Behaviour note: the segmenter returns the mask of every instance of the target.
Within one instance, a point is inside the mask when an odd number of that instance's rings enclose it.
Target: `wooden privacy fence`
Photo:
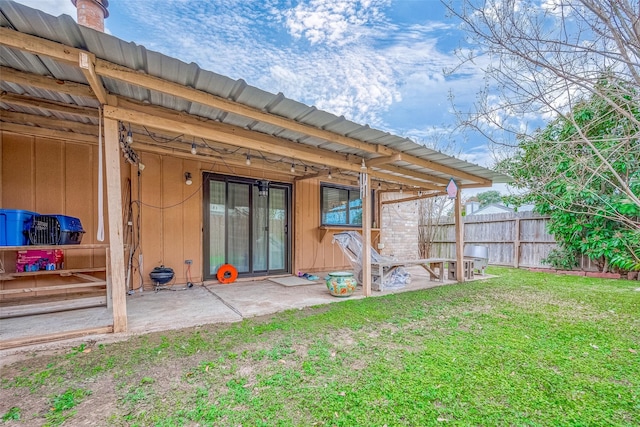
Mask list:
[[[488,247],[489,257],[489,263],[495,265],[519,267],[550,268],[548,264],[542,263],[552,249],[558,247],[553,235],[547,233],[547,223],[549,218],[533,212],[514,212],[508,213],[485,215],[472,215],[463,217],[464,235],[465,245],[480,245]],[[449,217],[441,221],[435,232],[430,257],[455,258],[455,224]],[[580,269],[598,271],[587,257],[580,261]]]

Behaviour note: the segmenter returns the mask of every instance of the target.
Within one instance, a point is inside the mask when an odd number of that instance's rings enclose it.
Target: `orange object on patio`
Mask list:
[[[228,284],[233,283],[237,279],[238,275],[238,271],[233,265],[229,264],[223,264],[218,270],[216,276],[219,282],[223,284]]]

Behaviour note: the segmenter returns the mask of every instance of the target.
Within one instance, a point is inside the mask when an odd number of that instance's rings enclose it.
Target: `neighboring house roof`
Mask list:
[[[467,213],[467,216],[474,215],[479,215],[496,214],[514,212],[529,212],[534,211],[535,205],[531,204],[522,205],[516,208],[509,207],[499,203],[493,203],[495,204],[490,204],[476,210],[470,213]]]
[[[480,215],[497,214],[502,213],[513,212],[513,209],[498,203],[493,203],[495,204],[490,204],[483,207],[479,209],[474,212],[467,215],[467,216],[474,215]]]
[[[355,166],[363,159],[371,161],[370,174],[380,181],[404,184],[408,182],[424,183],[424,187],[436,191],[443,190],[451,176],[455,176],[462,187],[480,187],[511,180],[507,176],[425,147],[405,138],[374,129],[287,98],[282,93],[274,94],[201,68],[195,63],[187,64],[179,60],[113,36],[80,26],[67,14],[58,17],[6,0],[0,0],[0,56],[3,68],[0,74],[0,90],[10,94],[0,99],[0,109],[12,112],[3,114],[2,122],[27,123],[32,115],[59,119],[61,123],[98,124],[97,116],[79,116],[61,109],[53,109],[25,104],[23,96],[97,110],[100,104],[95,95],[86,91],[88,85],[101,91],[151,106],[155,106],[244,130],[258,132],[280,140],[294,143],[302,150],[315,150],[335,156],[339,154]],[[48,56],[36,50],[29,50],[29,41],[23,43],[15,37],[15,31],[92,53],[96,56],[95,78],[90,78],[74,62]],[[31,84],[20,75],[24,74],[51,77],[68,88],[71,82],[81,83],[85,90],[64,91]],[[185,88],[185,93],[200,95],[214,95],[212,104],[162,89],[176,83]],[[171,141],[175,150],[189,151],[189,139]],[[325,160],[309,166],[311,174],[333,166]],[[357,177],[358,168],[352,167],[344,172]],[[282,159],[283,154],[270,153],[272,159]],[[133,130],[143,132],[142,125]]]

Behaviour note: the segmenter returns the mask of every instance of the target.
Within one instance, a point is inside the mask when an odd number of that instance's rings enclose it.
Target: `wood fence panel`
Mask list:
[[[486,215],[472,215],[463,218],[465,244],[488,246],[490,264],[497,265],[546,268],[551,267],[542,262],[557,245],[555,239],[547,230],[548,217],[542,216],[534,212],[520,212],[516,213],[505,213]],[[435,233],[430,257],[455,258],[455,244],[454,223],[448,218],[443,218],[440,222]],[[584,270],[595,270],[599,269],[587,258],[582,258],[580,262],[580,268]]]

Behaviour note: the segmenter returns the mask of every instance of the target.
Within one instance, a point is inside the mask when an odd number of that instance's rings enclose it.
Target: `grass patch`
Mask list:
[[[73,410],[85,397],[91,394],[89,390],[69,388],[63,393],[52,397],[50,401],[50,410],[45,415],[46,422],[43,426],[50,427],[59,426],[63,424],[77,413],[77,411]]]
[[[11,407],[1,418],[3,422],[10,421],[16,421],[20,420],[21,415],[21,411],[19,407]]]
[[[595,425],[634,426],[640,424],[640,296],[635,282],[552,275],[492,267],[489,272],[500,277],[484,281],[436,288],[286,312],[229,325],[216,325],[133,338],[126,342],[101,346],[88,353],[82,345],[61,356],[36,358],[11,366],[9,375],[4,375],[0,399],[8,418],[12,407],[19,407],[18,416],[36,412],[41,401],[61,384],[80,384],[83,389],[69,389],[76,402],[92,393],[91,413],[69,408],[57,411],[61,419],[78,411],[77,417],[101,414],[94,422],[104,425],[253,425],[257,426],[334,425],[483,425],[562,426]]]

